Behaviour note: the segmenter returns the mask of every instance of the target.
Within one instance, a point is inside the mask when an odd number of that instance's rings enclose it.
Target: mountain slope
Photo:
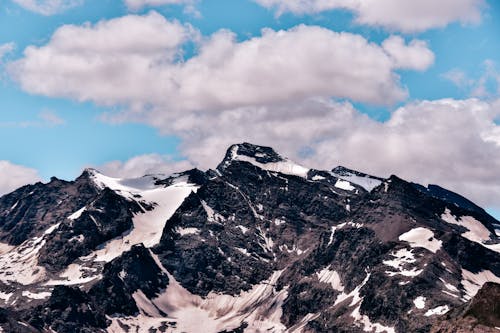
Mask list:
[[[1,244],[0,300],[15,322],[0,323],[5,331],[46,332],[272,332],[428,332],[442,316],[466,305],[487,281],[500,283],[500,241],[495,232],[496,221],[483,210],[457,194],[435,186],[423,187],[392,176],[385,180],[340,167],[327,171],[305,168],[281,156],[270,148],[245,143],[231,146],[217,169],[204,172],[195,169],[167,177],[159,175],[127,180],[106,177],[94,170],[87,170],[74,182],[52,181],[22,188],[0,199]]]

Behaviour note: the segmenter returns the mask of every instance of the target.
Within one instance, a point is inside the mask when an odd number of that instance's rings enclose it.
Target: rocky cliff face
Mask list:
[[[0,325],[6,332],[370,332],[441,332],[466,309],[476,317],[487,306],[474,297],[487,281],[500,283],[500,241],[495,228],[499,223],[479,207],[459,195],[436,186],[423,187],[393,176],[383,179],[340,167],[325,171],[304,168],[281,156],[270,148],[246,144],[231,146],[219,166],[206,172],[192,170],[169,176],[148,176],[138,179],[113,179],[90,169],[72,183],[54,179],[49,183],[24,187],[0,199],[0,300],[3,304]],[[479,298],[498,304],[498,292],[479,292]],[[494,327],[497,313],[479,322],[485,327]]]

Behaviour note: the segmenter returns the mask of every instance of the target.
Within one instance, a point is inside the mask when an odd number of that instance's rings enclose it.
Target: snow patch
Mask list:
[[[320,282],[326,283],[331,285],[333,289],[337,290],[338,291],[344,291],[344,287],[342,284],[341,279],[339,275],[336,271],[330,270],[330,265],[319,272],[316,273],[317,277]]]
[[[418,270],[417,267],[409,270],[404,267],[417,261],[414,256],[413,250],[401,249],[396,252],[389,254],[395,259],[387,260],[383,261],[383,264],[396,269],[398,271],[385,271],[386,275],[391,276],[400,275],[408,277],[413,277],[417,276],[423,272],[423,270]]]
[[[200,229],[196,228],[186,228],[176,227],[175,230],[175,232],[182,236],[189,235],[199,235],[201,231]]]
[[[413,302],[416,308],[419,309],[423,309],[425,308],[426,298],[422,296],[418,296]]]
[[[143,200],[154,205],[153,210],[138,214],[133,217],[133,227],[131,231],[124,236],[112,240],[106,243],[103,249],[95,251],[91,256],[95,256],[96,261],[108,262],[119,256],[124,252],[129,251],[133,245],[142,243],[147,247],[151,247],[159,243],[165,224],[175,212],[189,194],[193,191],[197,191],[197,186],[183,182],[177,182],[172,185],[167,187],[157,186],[152,185],[148,187],[143,183],[138,184],[146,188],[139,187],[132,190],[128,186],[129,193],[140,195]],[[155,181],[152,177],[151,181]]]
[[[184,288],[162,267],[169,278],[169,284],[164,293],[150,301],[156,308],[169,315],[170,320],[176,324],[176,330],[180,332],[203,333],[215,333],[224,330],[232,330],[240,326],[241,322],[246,321],[249,325],[246,331],[253,332],[283,332],[287,329],[280,321],[283,303],[287,296],[287,287],[278,292],[275,288],[277,282],[283,271],[277,271],[266,281],[256,285],[250,290],[246,292],[242,292],[237,296],[226,295],[211,293],[204,298],[192,294]]]
[[[214,222],[219,223],[224,221],[225,219],[223,216],[215,212],[205,201],[201,200],[202,205],[207,215],[207,218],[209,222]]]
[[[462,279],[461,283],[465,290],[466,295],[463,298],[465,302],[469,300],[476,295],[479,290],[485,283],[490,282],[500,283],[500,278],[495,275],[491,271],[487,270],[482,271],[475,274],[469,271],[462,268]]]
[[[275,220],[274,218],[274,223],[277,227],[278,226],[282,225],[286,223],[287,222],[283,219],[276,218]]]
[[[245,234],[249,231],[249,228],[246,227],[241,225],[237,225],[237,229],[238,227],[244,235]]]
[[[399,240],[408,242],[413,249],[417,247],[424,248],[434,253],[435,253],[441,248],[442,242],[434,237],[434,233],[430,230],[422,227],[418,227],[411,230],[399,236]]]
[[[334,186],[341,189],[348,191],[352,191],[356,188],[354,187],[353,187],[349,181],[341,180],[343,179],[338,179]]]
[[[68,215],[68,219],[73,220],[75,220],[79,218],[86,209],[86,207],[82,207],[82,208],[75,212],[69,216]]]
[[[369,192],[371,191],[382,183],[383,182],[379,180],[371,177],[367,175],[368,176],[359,176],[353,173],[348,172],[342,173],[344,174],[339,174],[332,172],[331,173],[332,175],[336,177],[347,181],[351,183],[353,183],[362,187]]]
[[[361,284],[357,286],[354,290],[347,294],[343,292],[338,296],[333,306],[337,305],[350,298],[352,298],[352,300],[348,307],[356,306],[351,315],[354,319],[356,325],[360,325],[363,327],[363,331],[368,332],[380,332],[395,333],[394,327],[390,327],[377,323],[372,323],[370,319],[367,315],[361,315],[360,310],[361,304],[363,299],[360,295],[360,291],[363,286],[367,283],[371,275],[369,272]]]
[[[22,294],[22,296],[29,298],[38,300],[43,299],[45,299],[51,296],[51,292],[47,292],[33,293],[29,291],[23,291]]]
[[[428,317],[430,316],[437,315],[443,315],[447,313],[450,310],[448,306],[446,305],[442,305],[444,306],[439,306],[435,308],[429,310],[423,315]]]
[[[480,222],[474,218],[470,216],[463,216],[457,219],[456,217],[452,215],[450,210],[446,208],[444,213],[441,215],[441,219],[450,224],[458,225],[463,227],[470,231],[462,233],[461,236],[472,241],[477,243],[493,251],[500,253],[500,244],[483,244],[491,239],[491,232]]]

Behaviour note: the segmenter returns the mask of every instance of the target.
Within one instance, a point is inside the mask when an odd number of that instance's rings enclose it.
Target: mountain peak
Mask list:
[[[241,156],[249,157],[255,159],[257,162],[266,164],[267,163],[272,163],[284,161],[286,159],[281,156],[273,149],[270,147],[256,145],[249,143],[245,142],[243,143],[231,145],[228,149],[224,160],[234,160]]]
[[[290,160],[279,155],[276,151],[269,147],[256,145],[244,142],[246,143],[236,144],[230,146],[226,153],[225,157],[221,164],[220,163],[216,170],[223,171],[233,163],[234,161],[245,162],[249,163],[261,169],[273,172],[278,172],[284,174],[299,176],[307,179],[307,174],[310,170]]]

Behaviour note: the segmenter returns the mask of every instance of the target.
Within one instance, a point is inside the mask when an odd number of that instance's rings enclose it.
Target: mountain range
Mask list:
[[[86,169],[74,182],[53,178],[48,182],[24,186],[0,198],[0,332],[148,332],[235,332],[498,332],[500,325],[500,223],[481,208],[464,197],[436,185],[423,186],[392,176],[383,179],[340,166],[328,171],[305,168],[282,156],[271,148],[244,143],[231,146],[217,169],[205,171],[195,169],[171,175],[149,175],[134,179],[119,179],[106,176],[93,169]]]

